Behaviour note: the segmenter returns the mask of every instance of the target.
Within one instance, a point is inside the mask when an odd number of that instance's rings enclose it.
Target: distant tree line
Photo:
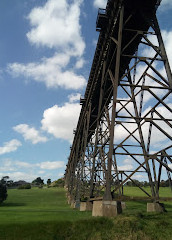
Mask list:
[[[145,181],[142,181],[134,180],[133,181],[129,181],[124,185],[127,186],[135,186],[146,187],[150,186],[149,182]],[[169,180],[161,180],[160,185],[160,187],[169,187],[170,185]]]
[[[4,176],[0,181],[1,184],[6,186],[8,188],[14,188],[25,189],[29,189],[33,186],[40,187],[40,188],[44,186],[45,185],[47,185],[47,187],[51,187],[58,186],[56,187],[60,186],[58,187],[64,186],[64,180],[65,179],[61,178],[57,180],[52,182],[50,178],[48,179],[47,180],[46,184],[44,184],[44,179],[43,179],[40,177],[38,177],[31,182],[27,182],[23,180],[16,181],[10,180],[9,181],[10,177],[8,176]]]
[[[53,182],[52,182],[50,186],[53,187],[64,187],[64,178],[61,178],[57,180]]]

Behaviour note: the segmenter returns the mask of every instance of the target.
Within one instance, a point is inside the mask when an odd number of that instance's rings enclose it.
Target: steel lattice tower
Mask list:
[[[141,174],[145,174],[148,178],[149,183],[151,190],[151,194],[147,193],[143,188],[139,186],[153,201],[158,201],[159,197],[159,189],[161,178],[161,174],[163,167],[166,169],[171,188],[172,188],[170,174],[172,171],[169,164],[172,163],[172,95],[172,75],[165,48],[156,16],[156,10],[161,1],[153,0],[109,0],[106,9],[100,9],[97,20],[97,29],[100,33],[84,98],[81,101],[82,107],[71,150],[66,170],[65,176],[66,186],[71,197],[77,202],[83,199],[90,199],[102,196],[104,200],[111,200],[120,197],[123,193],[123,185],[129,180],[133,181],[134,176]]]

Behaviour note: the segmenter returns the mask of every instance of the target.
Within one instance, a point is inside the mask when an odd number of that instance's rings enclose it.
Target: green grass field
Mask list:
[[[66,202],[65,193],[64,189],[58,188],[39,189],[35,188],[29,190],[17,190],[19,189],[8,190],[8,198],[0,207],[0,240],[119,240],[172,240],[172,201],[165,202],[165,206],[168,212],[162,214],[158,213],[146,213],[146,201],[135,200],[126,202],[127,208],[123,212],[123,214],[113,218],[106,218],[100,217],[94,218],[91,216],[91,212],[81,212],[77,210],[73,210]],[[127,187],[124,189],[126,196],[142,196],[142,192],[137,189],[139,188]],[[161,191],[161,197],[172,197],[171,191],[167,188],[163,188]]]

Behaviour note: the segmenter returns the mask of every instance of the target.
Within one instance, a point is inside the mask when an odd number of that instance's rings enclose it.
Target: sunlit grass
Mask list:
[[[0,224],[13,223],[17,223],[40,222],[61,220],[67,220],[71,221],[90,216],[92,215],[89,212],[81,213],[79,211],[75,211],[68,205],[65,197],[65,193],[64,189],[52,188],[46,188],[42,189],[35,188],[23,190],[14,189],[8,191],[8,198],[0,208]]]
[[[123,214],[113,218],[91,217],[91,212],[81,212],[78,210],[70,208],[66,201],[64,189],[58,188],[39,189],[35,188],[29,190],[20,190],[16,189],[8,191],[9,197],[0,208],[0,240],[172,240],[172,201],[166,201],[165,206],[168,212],[162,214],[158,213],[146,213],[146,206],[147,202],[144,200],[127,201],[126,204],[127,208],[123,212]],[[128,196],[145,196],[138,188],[126,187],[124,190],[124,194]],[[169,188],[163,188],[160,190],[162,197],[172,197]]]
[[[124,187],[124,195],[128,196],[139,197],[145,197],[147,196],[142,190],[137,187]],[[171,197],[172,199],[172,192],[170,188],[168,187],[160,187],[159,193],[160,191],[160,197]],[[144,191],[145,189],[150,195],[151,193],[150,187],[143,187]]]

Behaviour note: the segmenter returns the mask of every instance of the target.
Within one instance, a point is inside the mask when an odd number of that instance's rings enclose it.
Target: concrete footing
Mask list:
[[[121,202],[121,204],[122,210],[126,209],[126,203],[125,202]]]
[[[67,199],[68,204],[70,205],[72,203],[72,199],[71,196],[68,196]]]
[[[163,204],[158,202],[153,202],[155,203],[147,203],[147,212],[165,212],[165,209]]]
[[[70,206],[71,204],[71,208],[76,209],[80,209],[80,201],[78,204],[78,201],[72,200]]]
[[[64,188],[67,192],[68,188],[66,185],[65,186],[64,184]]]
[[[76,202],[73,200],[71,200],[71,204],[70,202],[71,208],[75,208],[75,206]]]
[[[122,213],[122,209],[121,202],[117,201],[94,201],[93,204],[92,216],[100,216],[113,217],[118,215],[118,214]]]
[[[76,209],[80,209],[80,200],[76,200],[75,203],[75,207]]]
[[[66,195],[67,197],[67,202],[70,206],[71,204],[71,208],[75,208],[79,209],[80,207],[80,201],[74,200],[72,196],[68,194]]]
[[[88,201],[89,202],[80,202],[80,211],[92,211],[93,207],[93,203]]]

